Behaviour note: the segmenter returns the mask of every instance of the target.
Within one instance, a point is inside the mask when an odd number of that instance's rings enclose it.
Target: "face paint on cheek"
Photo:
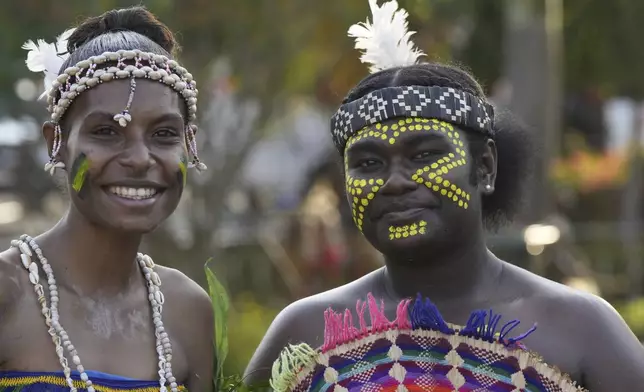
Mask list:
[[[456,152],[451,152],[440,158],[435,162],[418,170],[412,175],[411,179],[419,184],[427,186],[430,190],[447,199],[463,209],[467,209],[470,195],[459,187],[443,177],[455,169],[466,165],[466,155],[460,132],[449,123],[433,119],[417,118],[406,118],[389,125],[376,124],[373,128],[364,128],[348,141],[347,147],[359,140],[365,138],[378,138],[384,140],[393,145],[401,134],[415,132],[439,132],[445,135],[454,146]],[[366,185],[369,185],[369,179],[365,185],[364,181],[347,177],[347,193],[352,199],[352,206],[354,221],[362,232],[362,224],[364,208],[368,206],[368,196],[366,203],[362,194]],[[389,227],[389,240],[396,240],[426,234],[428,230],[427,222],[422,220],[409,225]],[[380,179],[380,187],[385,183]],[[345,158],[345,173],[347,168]],[[374,196],[378,189],[373,191]]]
[[[363,224],[365,211],[369,205],[370,201],[374,199],[381,186],[384,185],[384,180],[375,178],[363,179],[355,179],[350,176],[347,176],[346,187],[347,194],[351,200],[352,213],[354,222],[361,232]]]
[[[454,203],[460,208],[467,209],[471,196],[455,184],[443,177],[458,167],[465,166],[467,162],[466,154],[460,132],[454,129],[452,125],[448,123],[435,120],[431,120],[432,124],[431,129],[442,133],[446,135],[455,148],[455,153],[449,153],[430,165],[418,170],[412,177],[415,181],[423,184],[436,193]]]
[[[365,211],[369,205],[370,201],[374,199],[381,186],[384,185],[384,180],[379,178],[355,178],[347,174],[345,186],[347,194],[350,200],[352,212],[353,220],[357,227],[362,232]],[[373,130],[365,128],[348,140],[345,151],[354,143],[363,138],[374,137],[386,137],[385,133],[377,132],[375,136]],[[348,160],[345,152],[344,164],[345,166],[345,173],[348,173]]]
[[[439,132],[444,134],[455,147],[455,152],[451,152],[440,158],[435,162],[418,170],[412,175],[411,179],[419,184],[425,185],[432,191],[454,203],[463,209],[467,209],[470,195],[459,187],[443,177],[455,169],[466,165],[466,154],[460,132],[449,123],[433,119],[417,118],[406,118],[389,125],[376,124],[372,127],[365,127],[347,141],[345,151],[353,144],[362,139],[374,138],[384,140],[393,145],[401,134],[415,132]],[[352,212],[354,222],[362,233],[364,214],[370,202],[384,184],[384,180],[379,178],[353,178],[347,174],[346,183],[346,192],[351,201]],[[389,227],[389,239],[396,240],[426,234],[428,230],[427,222],[422,220],[409,225]],[[345,173],[348,173],[348,161],[345,153]]]
[[[84,153],[81,153],[74,161],[72,165],[71,176],[71,184],[72,188],[79,196],[82,199],[86,193],[86,188],[85,184],[89,173],[88,172],[90,164],[89,160]]]
[[[177,178],[182,187],[185,187],[187,182],[187,172],[188,164],[187,157],[185,154],[181,156],[179,163],[179,170],[177,174]]]

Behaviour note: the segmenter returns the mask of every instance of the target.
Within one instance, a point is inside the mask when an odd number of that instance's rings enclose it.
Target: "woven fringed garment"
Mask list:
[[[370,294],[366,302],[359,301],[356,308],[359,320],[358,327],[354,325],[351,312],[337,313],[330,309],[325,312],[325,337],[323,346],[316,351],[306,344],[292,345],[285,349],[272,368],[271,386],[277,392],[405,392],[427,391],[442,392],[452,391],[465,392],[580,392],[585,390],[577,386],[570,378],[555,368],[543,363],[537,355],[528,351],[519,341],[536,330],[536,325],[520,336],[509,337],[510,332],[519,325],[519,321],[513,320],[500,325],[501,316],[489,311],[476,311],[472,313],[466,326],[461,328],[445,322],[437,309],[428,299],[404,300],[398,305],[396,320],[390,322],[384,314],[384,301],[379,305]],[[372,325],[367,326],[364,315],[368,308]]]
[[[0,371],[0,392],[69,392],[70,389],[62,372],[33,372],[11,371]],[[93,386],[97,392],[158,392],[160,388],[158,381],[143,381],[126,378],[105,373],[93,371],[86,371],[93,383]],[[81,380],[78,372],[72,372],[72,378],[75,386],[79,392],[87,392],[85,382]],[[183,392],[187,391],[184,386],[179,386],[179,391]]]

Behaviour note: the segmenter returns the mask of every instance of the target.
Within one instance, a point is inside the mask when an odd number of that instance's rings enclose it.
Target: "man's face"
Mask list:
[[[432,119],[406,118],[392,119],[364,128],[348,140],[344,156],[347,195],[352,208],[354,222],[374,247],[386,254],[392,252],[412,252],[458,242],[458,237],[474,224],[480,224],[480,205],[476,187],[470,180],[471,165],[466,138],[463,131],[448,123]]]

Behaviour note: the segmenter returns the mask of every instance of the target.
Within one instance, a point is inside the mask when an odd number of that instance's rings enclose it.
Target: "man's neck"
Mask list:
[[[136,256],[141,240],[142,235],[138,233],[127,233],[101,227],[89,221],[77,211],[72,206],[64,218],[60,221],[49,231],[40,236],[37,241],[42,250],[44,255],[52,265],[59,286],[64,287],[79,295],[92,295],[98,293],[109,295],[119,293],[130,284],[138,267],[136,263]]]
[[[414,257],[414,260],[408,260],[386,257],[385,263],[384,280],[385,287],[390,296],[396,299],[414,297],[419,293],[435,302],[454,302],[470,299],[484,299],[490,284],[498,280],[502,269],[502,263],[487,249],[483,236],[472,242],[445,252],[428,252],[424,255]]]

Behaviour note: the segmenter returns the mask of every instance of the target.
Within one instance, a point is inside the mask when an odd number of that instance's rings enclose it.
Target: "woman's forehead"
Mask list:
[[[71,108],[76,115],[86,115],[97,110],[116,114],[121,112],[126,108],[132,87],[130,80],[124,79],[101,84],[85,92],[77,97]],[[130,112],[134,114],[138,112],[162,113],[175,112],[181,115],[184,106],[178,93],[164,84],[144,79],[137,79],[134,91]]]

